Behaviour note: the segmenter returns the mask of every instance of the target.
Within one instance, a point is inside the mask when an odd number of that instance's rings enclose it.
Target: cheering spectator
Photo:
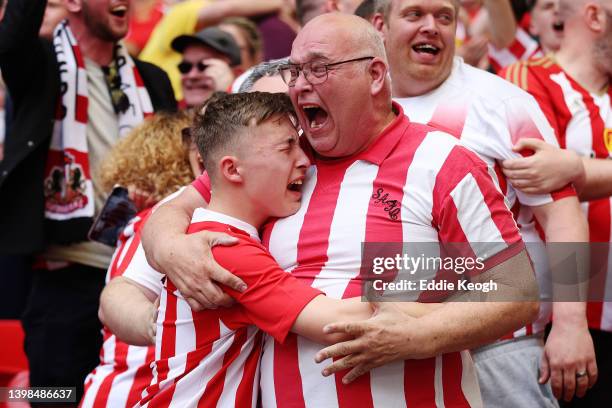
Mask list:
[[[143,60],[157,65],[164,69],[170,78],[177,100],[183,99],[180,74],[177,67],[181,60],[181,55],[170,46],[174,38],[183,35],[191,35],[205,28],[218,24],[225,19],[231,17],[245,17],[275,12],[279,11],[284,0],[259,0],[255,1],[235,0],[212,1],[208,0],[186,0],[171,7],[153,31],[147,44],[139,56]]]
[[[241,61],[240,50],[231,35],[217,27],[209,27],[193,35],[182,35],[174,39],[171,44],[173,49],[182,55],[182,60],[178,65],[178,69],[181,74],[181,80],[183,99],[180,104],[187,107],[194,107],[203,103],[216,91],[224,91],[228,89],[234,79],[234,75],[230,66],[238,66]]]
[[[484,164],[474,154],[459,146],[455,137],[409,121],[398,104],[391,102],[391,87],[383,45],[377,32],[362,18],[332,12],[313,19],[299,33],[293,45],[290,62],[282,71],[301,126],[313,152],[313,165],[304,182],[304,202],[298,214],[266,224],[263,235],[268,248],[284,269],[338,299],[361,293],[362,241],[405,241],[437,243],[445,237],[471,237],[460,220],[469,220],[491,236],[479,235],[480,240],[497,242],[502,262],[473,280],[509,278],[521,293],[529,298],[536,291],[533,273],[511,215]],[[459,406],[479,406],[478,385],[468,353],[459,351],[489,342],[533,318],[537,308],[534,302],[463,302],[444,305],[424,317],[415,319],[391,313],[384,303],[374,318],[358,325],[360,332],[371,334],[359,354],[324,369],[324,376],[343,369],[351,361],[374,356],[375,371],[351,385],[339,374],[332,378],[320,377],[321,368],[311,360],[321,345],[291,334],[283,344],[267,339],[262,364],[262,405],[347,406],[385,406],[392,403],[433,405],[443,398]],[[192,305],[213,305],[228,301],[210,280],[210,276],[237,290],[244,284],[207,258],[212,235],[204,233],[183,235],[194,207],[205,206],[205,196],[192,187],[157,211],[142,233],[149,260],[167,274]],[[342,343],[317,355],[319,362],[353,347]],[[359,336],[348,324],[331,326],[336,330]],[[372,192],[384,193],[386,205],[377,204]],[[373,337],[379,345],[392,343],[391,348],[373,346]],[[164,244],[154,238],[164,234]],[[437,387],[436,378],[445,377]]]
[[[0,250],[9,254],[25,254],[43,250],[40,268],[33,272],[32,287],[23,321],[26,336],[25,349],[29,362],[31,386],[75,386],[77,399],[81,396],[84,376],[97,364],[97,355],[102,341],[97,317],[98,299],[113,250],[85,239],[93,218],[102,206],[105,194],[91,177],[90,169],[96,167],[111,145],[156,109],[175,109],[176,104],[167,76],[157,67],[131,59],[119,40],[127,33],[129,1],[66,2],[67,20],[56,26],[53,44],[38,36],[46,6],[45,0],[11,0],[7,6],[6,15],[0,24],[0,66],[14,105],[13,120],[5,148],[6,158],[0,164],[1,223]]]
[[[556,376],[554,364],[543,370],[542,377],[552,376],[553,385],[558,389],[557,395],[568,401],[573,397],[573,384],[577,390],[576,395],[581,398],[588,387],[592,387],[582,399],[574,399],[569,406],[584,407],[604,407],[612,400],[612,325],[609,317],[612,310],[610,283],[612,279],[609,246],[612,241],[610,208],[612,204],[612,163],[610,159],[612,148],[612,88],[610,84],[612,76],[612,0],[560,0],[559,18],[564,22],[564,34],[559,51],[554,55],[512,65],[502,72],[505,77],[526,90],[536,98],[554,130],[560,144],[582,157],[586,177],[575,185],[584,202],[582,207],[589,222],[591,243],[606,242],[604,252],[595,245],[592,247],[590,300],[587,310],[588,323],[593,339],[597,361],[578,361],[566,375]],[[569,171],[550,154],[550,148],[537,140],[519,141],[515,149],[531,149],[537,153],[532,157],[505,161],[502,166],[510,182],[519,189],[533,193],[567,182]],[[570,348],[572,355],[577,351]]]
[[[393,94],[411,119],[448,131],[461,139],[462,144],[474,151],[493,168],[499,169],[499,163],[506,159],[521,157],[521,152],[512,149],[516,140],[531,137],[551,143],[552,154],[578,177],[582,169],[581,163],[558,148],[556,139],[536,101],[526,93],[491,74],[468,65],[454,56],[454,41],[457,10],[452,0],[381,1],[375,23],[383,35],[390,64]],[[563,357],[563,364],[555,365],[555,376],[573,372],[575,364],[585,361],[592,362],[594,357],[590,336],[586,329],[584,304],[567,304],[557,301],[553,306],[555,320],[547,345],[542,344],[544,329],[550,318],[550,304],[543,304],[540,318],[533,324],[512,334],[505,333],[505,341],[475,351],[474,355],[485,406],[538,406],[556,404],[550,385],[542,386],[538,382],[538,371],[533,362],[541,360],[542,367],[548,366],[549,359],[556,362]],[[547,242],[585,242],[588,236],[587,226],[572,188],[563,184],[539,195],[526,194],[513,188],[500,176],[498,183],[516,217],[523,239],[531,244],[529,248],[541,281],[550,279],[546,254],[534,250],[541,239],[534,224],[537,219]],[[513,378],[520,379],[520,388],[530,392],[515,393],[516,383],[505,380],[511,371]],[[402,13],[408,3],[413,7],[405,19]]]

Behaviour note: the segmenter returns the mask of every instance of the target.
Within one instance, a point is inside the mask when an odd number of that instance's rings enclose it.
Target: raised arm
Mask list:
[[[211,254],[211,248],[216,245],[232,245],[237,241],[225,234],[204,231],[187,235],[186,231],[195,208],[208,206],[200,193],[192,186],[188,186],[179,196],[159,207],[150,217],[143,229],[142,242],[148,262],[152,267],[168,276],[187,300],[194,310],[201,310],[205,308],[215,308],[220,305],[230,305],[232,301],[217,285],[215,281],[241,291],[245,289],[244,282],[218,265]]]
[[[283,0],[261,0],[255,1],[233,0],[221,0],[205,6],[199,11],[196,31],[211,25],[216,25],[226,18],[231,17],[247,17],[276,12],[280,10],[283,4]]]
[[[487,13],[479,20],[474,23],[472,34],[477,35],[485,35],[490,41],[493,46],[498,49],[502,49],[508,47],[514,39],[517,26],[510,0],[484,0],[483,5]]]

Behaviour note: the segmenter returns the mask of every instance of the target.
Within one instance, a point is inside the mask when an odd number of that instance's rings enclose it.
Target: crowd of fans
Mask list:
[[[612,0],[0,0],[0,279],[0,319],[22,320],[31,387],[75,387],[80,406],[300,406],[607,407],[612,401],[612,265],[608,258],[612,227]],[[359,271],[368,261],[367,243],[466,243],[462,250],[485,259],[485,271],[467,278],[474,283],[494,282],[502,288],[481,298],[461,291],[397,302],[355,302],[367,280]],[[116,246],[97,242],[89,231],[116,185],[124,186],[137,213],[121,231]],[[587,243],[605,243],[606,249],[572,254],[589,278],[573,282],[578,295],[557,296],[554,266]],[[556,243],[573,243],[558,254]]]

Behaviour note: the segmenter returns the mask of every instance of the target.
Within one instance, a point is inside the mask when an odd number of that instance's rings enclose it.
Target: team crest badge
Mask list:
[[[45,206],[47,211],[63,214],[67,214],[79,209],[83,208],[88,204],[88,199],[84,192],[86,188],[83,169],[81,165],[76,163],[71,155],[66,154],[64,158],[64,166],[54,165],[44,182]]]
[[[610,154],[612,154],[612,129],[609,128],[604,130],[604,142],[607,149]]]

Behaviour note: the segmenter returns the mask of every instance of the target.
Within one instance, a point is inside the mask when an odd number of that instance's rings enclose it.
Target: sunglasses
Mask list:
[[[108,67],[102,67],[103,73],[104,71],[106,81],[110,91],[112,105],[116,114],[125,113],[130,107],[130,102],[128,97],[121,88],[121,78],[119,75],[117,67],[115,63]]]
[[[200,61],[201,62],[194,63],[196,64],[187,61],[183,61],[178,64],[178,69],[182,74],[186,74],[190,72],[193,68],[195,66],[200,73],[205,71],[208,67],[208,65],[207,65]]]

